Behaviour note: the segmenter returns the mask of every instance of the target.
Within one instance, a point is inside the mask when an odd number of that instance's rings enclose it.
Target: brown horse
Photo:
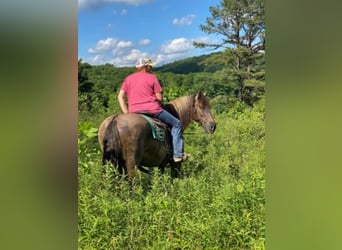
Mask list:
[[[115,166],[117,166],[120,173],[124,172],[127,176],[129,181],[133,181],[135,174],[135,167],[144,170],[141,166],[152,167],[158,167],[163,172],[166,165],[169,163],[171,167],[171,174],[172,178],[179,176],[181,164],[173,162],[172,157],[172,148],[171,135],[169,131],[165,132],[166,136],[165,142],[159,141],[153,138],[150,125],[147,120],[140,115],[135,113],[122,114],[109,116],[100,124],[98,135],[99,144],[103,153],[103,164],[109,161]],[[199,123],[207,133],[214,133],[216,125],[209,108],[210,103],[207,96],[200,92],[194,95],[181,97],[174,100],[165,105],[164,108],[180,120],[182,127],[182,132],[186,129],[192,121]]]

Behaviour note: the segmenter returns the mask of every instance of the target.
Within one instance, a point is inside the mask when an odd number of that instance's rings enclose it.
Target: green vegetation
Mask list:
[[[125,77],[134,71],[134,68],[116,68],[109,64],[94,66],[78,61],[79,75],[78,88],[79,92],[78,179],[79,184],[78,197],[78,236],[79,249],[265,249],[265,80],[264,23],[263,1],[247,1],[223,0],[219,6],[210,8],[212,15],[201,28],[205,32],[226,36],[222,44],[214,45],[196,43],[200,47],[220,47],[225,49],[220,52],[181,60],[153,69],[163,88],[164,102],[200,91],[205,91],[211,100],[211,109],[217,123],[216,133],[210,135],[204,134],[198,124],[193,123],[185,132],[185,150],[192,155],[189,160],[182,164],[182,177],[171,181],[169,168],[163,176],[155,169],[153,176],[139,172],[132,186],[115,172],[111,165],[102,166],[101,155],[97,140],[97,128],[106,117],[114,113],[121,113],[117,100],[117,93]]]
[[[235,102],[240,101],[252,106],[264,96],[265,90],[264,78],[255,73],[256,77],[244,82],[245,84],[242,93],[242,100],[239,100],[239,87],[231,74],[226,70],[230,67],[223,64],[224,59],[228,56],[226,51],[198,57],[189,58],[154,68],[154,72],[157,76],[164,90],[164,94],[165,102],[181,95],[189,95],[201,91],[206,92],[210,98],[215,98],[216,102],[224,101],[220,104],[232,106]],[[116,68],[109,64],[94,66],[84,63],[80,60],[78,63],[79,73],[78,71],[79,83],[78,87],[79,93],[78,104],[79,110],[83,115],[79,118],[93,119],[93,116],[103,117],[112,113],[120,112],[117,105],[116,95],[125,77],[130,73],[134,72],[134,68]],[[260,63],[259,75],[264,75],[264,59]]]
[[[123,180],[116,175],[111,167],[107,166],[106,174],[102,173],[101,156],[97,143],[95,124],[88,122],[79,122],[79,202],[78,211],[79,249],[265,249],[265,163],[264,142],[265,136],[264,113],[264,102],[262,101],[252,108],[238,102],[233,106],[214,116],[218,126],[216,132],[211,135],[203,134],[202,129],[195,123],[185,132],[186,150],[193,155],[187,162],[183,163],[182,178],[172,181],[169,176],[169,168],[163,176],[156,170],[154,175],[149,175],[139,172],[132,188]]]
[[[228,82],[234,83],[237,96],[240,101],[244,101],[249,104],[255,101],[248,97],[250,92],[257,92],[259,95],[263,90],[265,77],[264,62],[265,40],[265,19],[264,0],[245,1],[229,0],[223,0],[216,6],[212,6],[209,8],[211,16],[206,19],[206,25],[200,25],[200,29],[207,34],[215,34],[223,38],[216,44],[200,42],[194,42],[194,46],[202,48],[207,47],[216,49],[219,48],[224,48],[223,54],[209,59],[206,63],[222,64],[226,66],[221,70]]]

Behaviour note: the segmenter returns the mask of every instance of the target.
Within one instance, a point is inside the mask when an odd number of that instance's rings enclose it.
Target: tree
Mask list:
[[[209,47],[213,49],[224,49],[224,52],[220,58],[216,58],[216,63],[225,63],[228,67],[223,70],[223,74],[227,75],[226,81],[233,81],[236,85],[237,98],[241,101],[246,100],[251,90],[257,90],[263,92],[263,88],[265,75],[264,67],[265,35],[265,29],[264,0],[222,0],[219,5],[210,7],[211,17],[207,17],[205,25],[200,25],[201,30],[208,34],[217,34],[223,37],[220,43],[211,44],[202,42],[194,42],[194,46],[200,48]]]

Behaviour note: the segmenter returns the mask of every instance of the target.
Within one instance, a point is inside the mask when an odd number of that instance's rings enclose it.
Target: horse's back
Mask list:
[[[149,122],[145,118],[138,114],[132,113],[127,114],[113,115],[106,118],[101,124],[99,128],[98,138],[102,152],[103,150],[105,137],[114,132],[111,130],[116,130],[115,135],[115,140],[117,140],[121,146],[121,152],[124,158],[128,157],[129,155],[134,156],[137,164],[140,165],[140,163],[145,166],[159,166],[166,157],[168,150],[165,145],[166,142],[159,141],[153,138],[151,128]]]
[[[103,141],[106,134],[107,129],[114,117],[116,124],[117,128],[122,138],[128,137],[132,137],[134,135],[144,134],[143,132],[147,130],[148,128],[148,124],[146,120],[144,118],[137,114],[133,113],[128,113],[126,114],[112,115],[108,117],[100,124],[98,132],[98,139],[100,146],[102,152],[103,150]]]

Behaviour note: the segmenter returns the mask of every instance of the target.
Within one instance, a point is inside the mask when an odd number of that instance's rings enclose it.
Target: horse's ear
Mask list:
[[[195,95],[195,100],[199,100],[202,96],[203,95],[201,91],[199,92]]]

